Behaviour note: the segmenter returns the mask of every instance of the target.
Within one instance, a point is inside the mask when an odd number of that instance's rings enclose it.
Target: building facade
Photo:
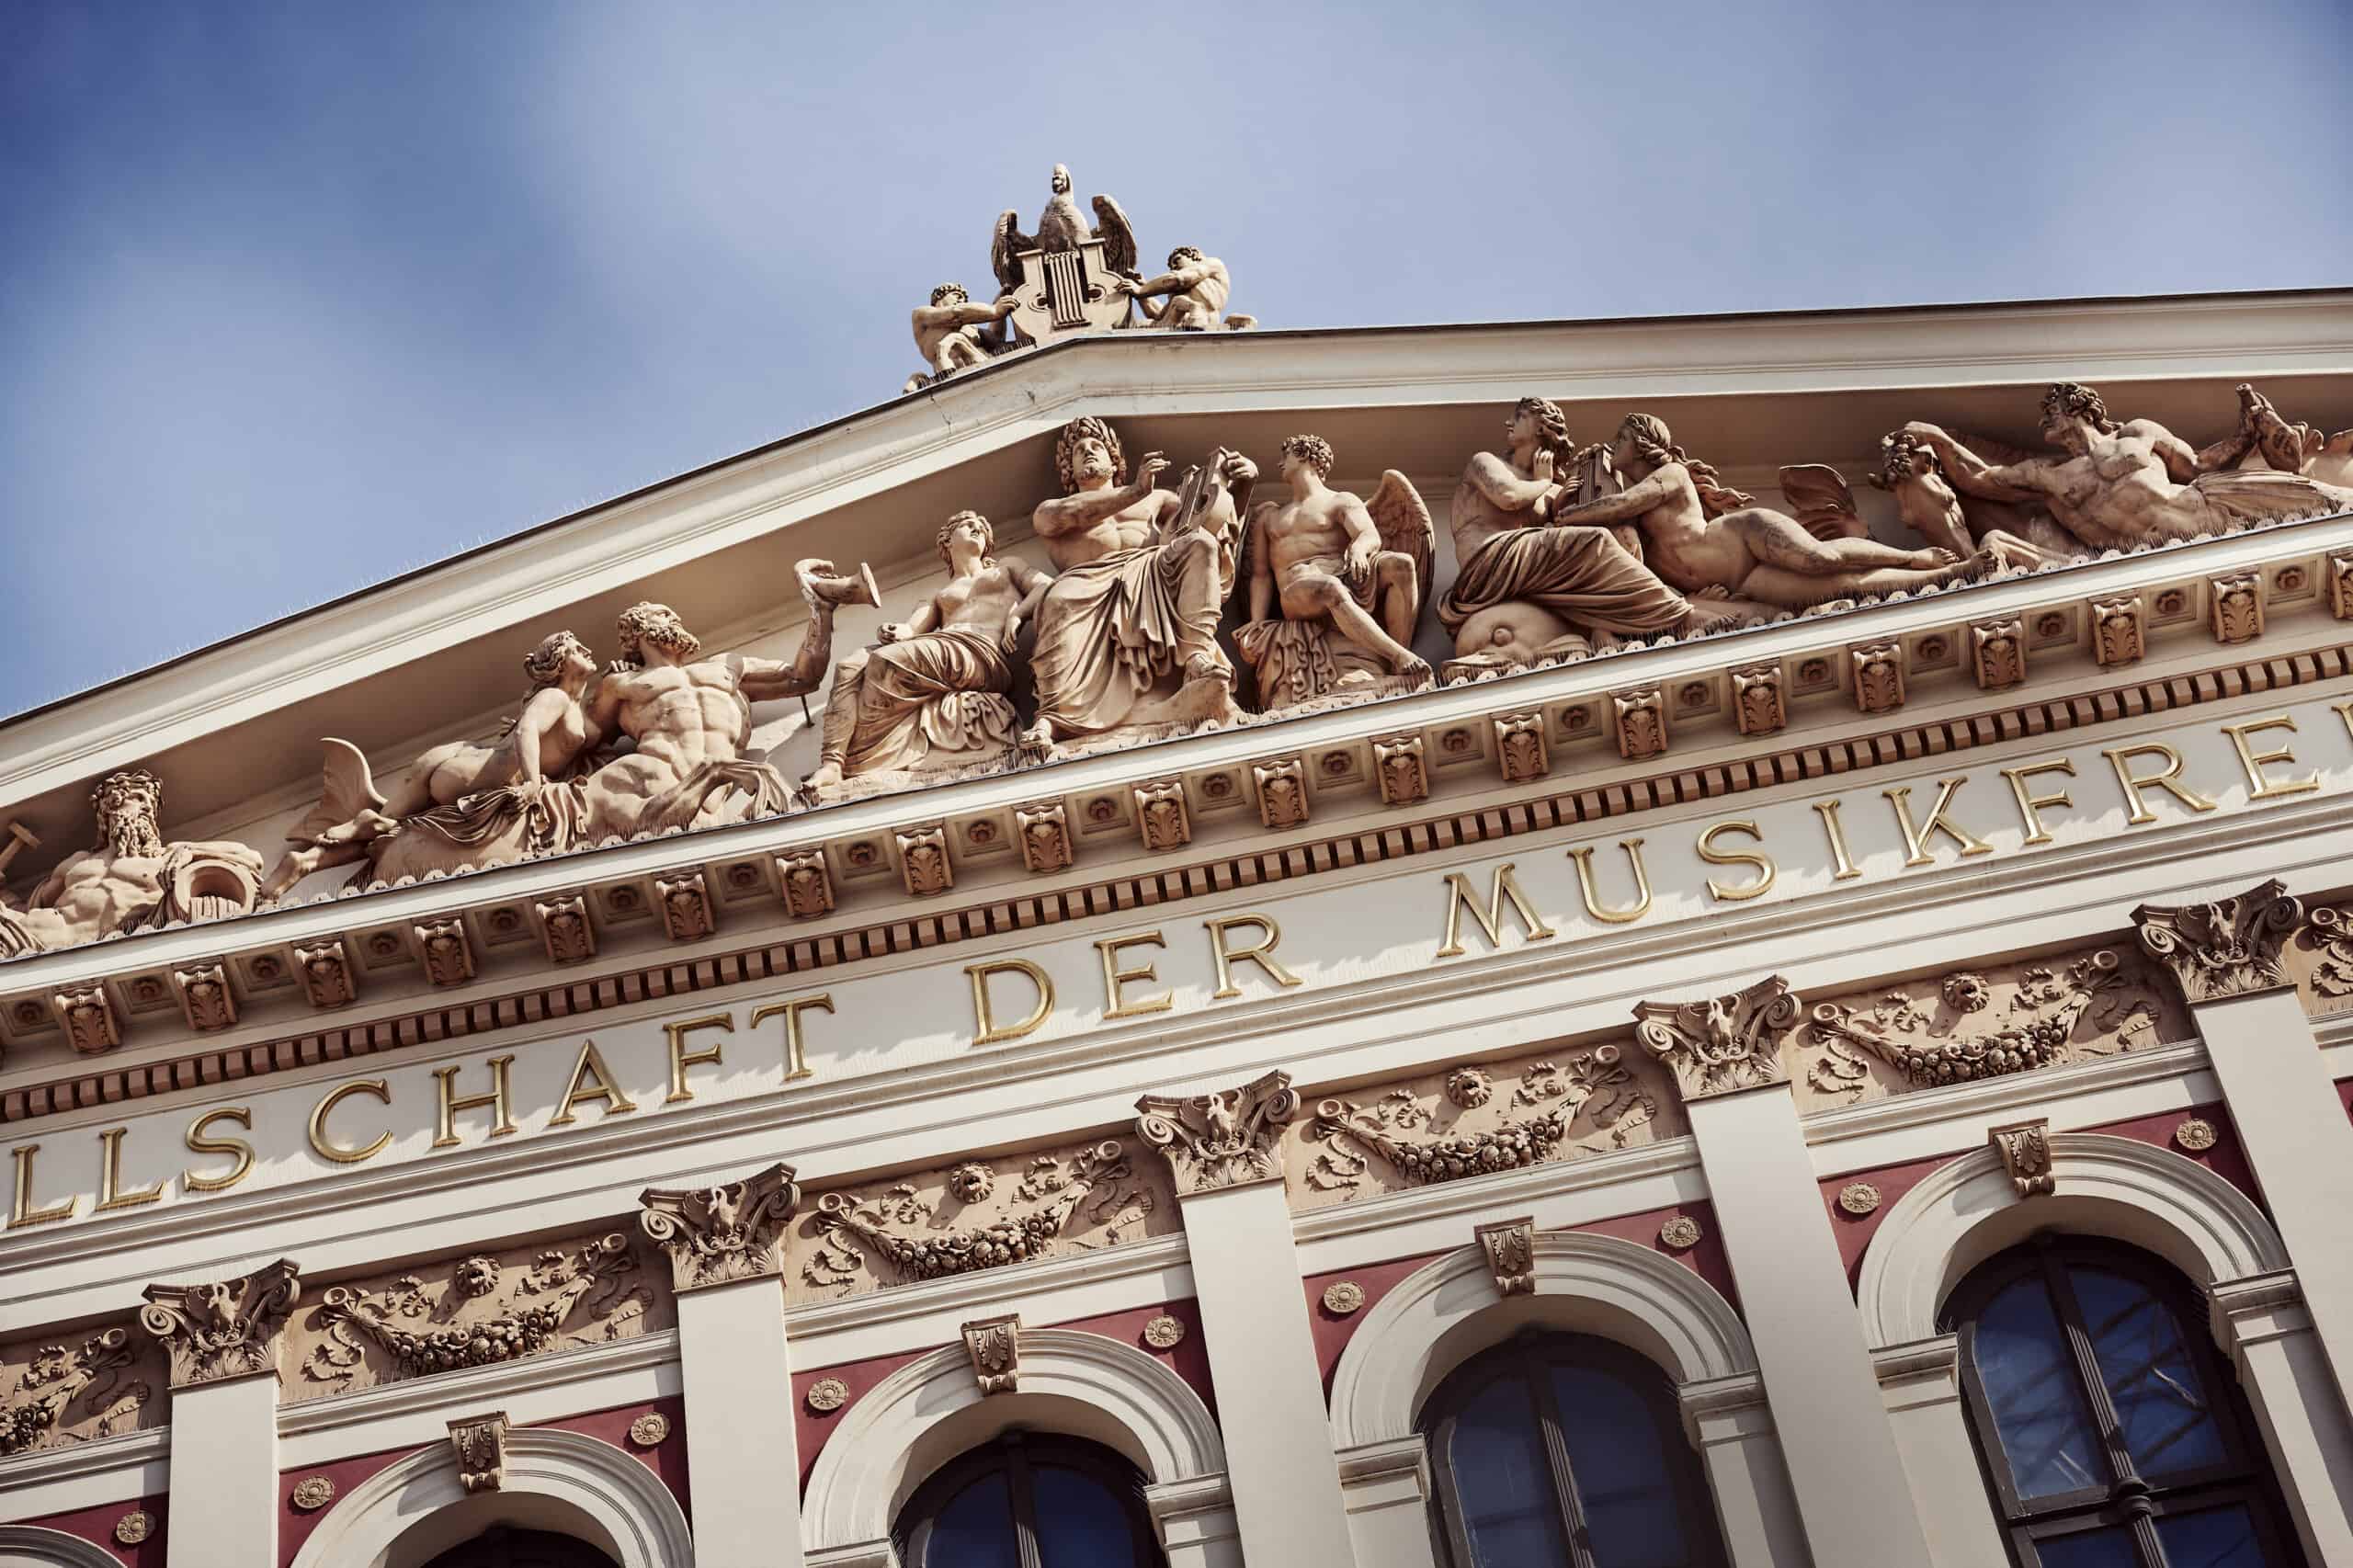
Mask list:
[[[906,396],[0,725],[0,1563],[246,1568],[1248,1565],[1946,1568],[2353,1563],[2353,294],[2312,293],[1610,323],[1288,333],[1109,331],[957,364]]]

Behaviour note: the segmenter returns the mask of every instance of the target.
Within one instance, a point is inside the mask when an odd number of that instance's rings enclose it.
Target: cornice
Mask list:
[[[147,1464],[164,1464],[169,1459],[170,1433],[166,1426],[32,1450],[0,1459],[0,1491],[14,1491],[108,1473]]]
[[[784,1309],[788,1337],[805,1347],[822,1337],[944,1312],[979,1313],[1004,1302],[1035,1300],[1068,1289],[1190,1268],[1186,1235],[1177,1233],[1071,1255],[903,1285],[846,1297],[840,1301],[800,1304]],[[1152,1302],[1169,1299],[1166,1291],[1148,1292]]]

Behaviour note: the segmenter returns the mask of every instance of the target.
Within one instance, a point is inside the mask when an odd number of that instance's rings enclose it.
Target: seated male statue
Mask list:
[[[166,922],[250,911],[255,905],[263,859],[253,848],[236,841],[165,842],[160,831],[161,783],[142,767],[110,774],[92,790],[98,836],[93,848],[70,855],[37,884],[25,909],[16,909],[0,895],[0,958],[92,942],[110,935],[133,932]]]

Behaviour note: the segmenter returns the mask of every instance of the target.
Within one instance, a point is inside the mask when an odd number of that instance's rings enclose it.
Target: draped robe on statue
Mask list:
[[[1051,722],[1054,735],[1065,738],[1102,733],[1128,720],[1137,704],[1179,686],[1188,646],[1213,652],[1219,608],[1232,579],[1233,557],[1231,540],[1189,531],[1160,544],[1124,551],[1060,572],[1037,612],[1035,651],[1030,661],[1038,689],[1040,719]]]
[[[1520,528],[1489,537],[1461,567],[1457,579],[1437,607],[1441,626],[1452,636],[1479,610],[1512,601],[1536,604],[1581,627],[1627,637],[1645,637],[1681,630],[1692,613],[1692,604],[1622,548],[1608,529],[1584,526]]]
[[[855,704],[844,717],[851,726],[843,761],[847,776],[920,767],[930,753],[999,753],[1012,744],[1017,720],[1010,698],[1012,669],[995,639],[965,628],[948,628],[868,649]]]

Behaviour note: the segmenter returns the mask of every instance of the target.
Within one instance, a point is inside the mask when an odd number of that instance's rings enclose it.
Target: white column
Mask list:
[[[699,1562],[757,1564],[762,1568],[802,1568],[795,1431],[780,1286],[770,1275],[689,1290],[677,1296],[680,1359],[695,1543]]]
[[[1807,1153],[1791,1093],[1785,1080],[1737,1092],[1688,1099],[1688,1113],[1755,1349],[1813,1562],[1820,1568],[1877,1568],[1931,1561],[1844,1268]]]
[[[1909,1477],[1936,1568],[1970,1568],[2005,1561],[2006,1543],[1984,1487],[1978,1483],[1978,1460],[1967,1422],[1959,1371],[1957,1335],[1948,1335],[1880,1348],[1873,1358],[1899,1456]]]
[[[2353,1519],[2348,1519],[2348,1500],[2353,1500],[2353,1424],[2336,1393],[2308,1312],[2300,1300],[2296,1270],[2281,1270],[2209,1287],[2212,1325],[2217,1340],[2228,1350],[2262,1432],[2309,1562],[2353,1562]]]
[[[265,1564],[278,1561],[278,1467],[276,1415],[278,1381],[275,1369],[258,1373],[174,1388],[170,1408],[169,1508],[165,1522],[167,1568],[218,1568],[230,1563]]]
[[[1142,1495],[1169,1568],[1245,1568],[1228,1478],[1215,1475],[1147,1485]]]
[[[1678,1398],[1688,1437],[1701,1457],[1732,1568],[1808,1568],[1812,1562],[1761,1380],[1752,1373],[1680,1385]]]
[[[1344,1498],[1354,1549],[1356,1568],[1441,1568],[1429,1527],[1431,1488],[1425,1440],[1415,1436],[1358,1445],[1336,1455]]]

